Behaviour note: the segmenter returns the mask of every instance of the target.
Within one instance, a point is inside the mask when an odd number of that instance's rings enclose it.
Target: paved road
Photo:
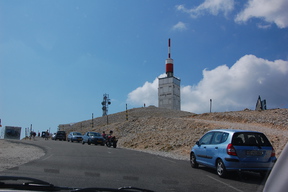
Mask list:
[[[189,161],[177,160],[135,151],[118,148],[107,148],[106,146],[84,145],[80,143],[73,143],[61,141],[55,141],[39,139],[35,141],[24,141],[42,147],[47,154],[39,159],[17,167],[1,172],[0,175],[5,175],[28,176],[44,180],[59,186],[80,187],[113,187],[117,188],[121,186],[134,186],[157,191],[205,191],[222,192],[261,191],[263,187],[263,181],[258,174],[247,173],[240,177],[236,174],[227,179],[218,178],[214,170],[205,168],[193,169],[190,166]]]

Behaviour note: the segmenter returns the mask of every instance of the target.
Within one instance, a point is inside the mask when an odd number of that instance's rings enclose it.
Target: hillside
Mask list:
[[[78,131],[82,133],[89,131],[95,131],[99,132],[106,131],[107,134],[110,130],[114,130],[114,135],[118,137],[119,141],[118,143],[119,147],[129,148],[158,154],[180,159],[189,159],[189,153],[191,148],[199,138],[207,131],[212,129],[221,128],[243,129],[250,130],[260,131],[266,134],[274,147],[278,157],[288,140],[288,109],[274,109],[262,111],[255,111],[249,110],[230,112],[221,112],[198,114],[188,112],[171,110],[150,106],[145,108],[136,108],[128,110],[128,120],[126,120],[126,111],[109,115],[107,125],[107,117],[100,117],[93,119],[93,129],[92,126],[92,120],[88,120],[72,124],[65,124],[59,125],[59,128],[67,132],[74,131]]]

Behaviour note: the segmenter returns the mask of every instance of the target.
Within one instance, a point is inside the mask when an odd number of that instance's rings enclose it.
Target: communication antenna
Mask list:
[[[108,112],[108,105],[112,104],[111,103],[109,98],[109,94],[104,94],[103,96],[103,100],[101,104],[102,104],[103,115],[101,116],[107,116]]]

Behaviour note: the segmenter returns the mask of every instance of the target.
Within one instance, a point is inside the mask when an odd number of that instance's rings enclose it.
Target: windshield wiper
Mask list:
[[[76,189],[72,191],[75,192],[116,192],[114,191],[123,192],[154,192],[154,191],[146,189],[140,188],[129,186],[128,187],[112,188],[90,188]]]
[[[54,186],[53,184],[37,179],[28,177],[10,176],[0,176],[0,188],[6,188],[24,190],[36,190],[51,191],[70,190],[75,190],[75,188],[63,187]],[[6,182],[8,181],[26,181],[22,183],[16,183]]]
[[[154,192],[150,190],[134,187],[128,186],[130,187],[110,188],[80,188],[62,187],[56,186],[52,184],[45,181],[33,178],[28,177],[8,176],[0,176],[0,190],[1,188],[10,189],[25,190],[50,191],[55,191],[68,190],[72,192],[112,192],[116,191],[125,192]],[[21,183],[20,182],[16,183],[11,183],[11,180],[12,181],[26,181]]]

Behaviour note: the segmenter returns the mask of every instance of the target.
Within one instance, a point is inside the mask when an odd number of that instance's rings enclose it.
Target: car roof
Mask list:
[[[262,132],[247,130],[233,129],[213,129],[215,130],[211,130],[207,132],[216,132],[218,131],[221,132],[219,131],[224,132],[232,133],[247,132],[260,133]]]
[[[85,133],[97,133],[101,134],[99,132],[88,131],[88,132]]]

